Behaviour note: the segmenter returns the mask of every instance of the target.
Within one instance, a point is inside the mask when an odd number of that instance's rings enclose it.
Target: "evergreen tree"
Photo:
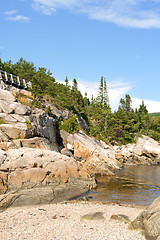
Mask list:
[[[129,94],[126,94],[124,100],[122,97],[120,100],[120,108],[128,114],[130,113],[132,109],[131,106],[131,102],[132,102],[131,98]]]
[[[139,122],[139,130],[142,132],[140,133],[147,134],[149,130],[149,116],[148,111],[145,105],[144,106],[144,101],[142,101],[142,104],[140,106],[138,110]]]
[[[97,103],[98,103],[102,106],[103,106],[104,100],[104,80],[102,76],[101,78],[99,87],[97,99]]]
[[[69,82],[67,76],[66,77],[65,82],[65,86],[68,87]]]
[[[74,77],[73,81],[73,85],[72,89],[76,91],[77,89],[78,91],[78,84],[76,79]]]
[[[107,87],[106,80],[104,77],[104,86],[103,91],[104,103],[104,107],[109,107],[109,102],[108,91]]]
[[[134,111],[131,105],[132,101],[130,95],[126,94],[124,99],[120,99],[120,105],[118,111],[112,113],[109,104],[108,92],[105,78],[101,77],[98,91],[98,95],[96,99],[92,96],[91,101],[88,98],[86,92],[84,98],[78,88],[78,84],[76,79],[74,79],[72,88],[69,87],[67,76],[64,84],[57,83],[49,70],[40,67],[36,68],[32,62],[28,62],[22,58],[18,62],[13,64],[11,60],[4,62],[0,58],[0,66],[1,70],[11,73],[32,82],[32,88],[31,90],[34,96],[35,103],[37,107],[43,107],[43,97],[60,109],[67,109],[73,112],[69,121],[64,121],[62,125],[64,124],[63,128],[68,131],[73,132],[79,130],[76,119],[74,115],[75,113],[83,117],[87,121],[89,128],[89,133],[90,135],[108,142],[116,141],[120,144],[125,144],[133,141],[136,133],[145,134],[159,141],[160,141],[160,116],[157,115],[152,117],[149,114],[143,100],[139,108]],[[51,109],[45,109],[51,115]]]
[[[129,113],[130,113],[132,108],[131,107],[131,101],[132,103],[130,95],[128,93],[125,97],[126,107],[126,112]]]

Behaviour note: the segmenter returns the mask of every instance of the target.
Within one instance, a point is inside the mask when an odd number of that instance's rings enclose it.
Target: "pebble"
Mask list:
[[[137,231],[130,231],[127,224],[113,220],[110,220],[110,217],[114,214],[124,214],[128,216],[133,221],[137,216],[144,209],[108,204],[94,203],[86,201],[88,202],[61,203],[48,205],[38,206],[30,206],[24,207],[10,208],[5,211],[0,213],[0,220],[1,224],[0,233],[0,240],[61,240],[144,240],[145,238]],[[86,214],[94,213],[95,212],[103,212],[104,220],[97,220],[91,221],[81,220],[81,217]]]

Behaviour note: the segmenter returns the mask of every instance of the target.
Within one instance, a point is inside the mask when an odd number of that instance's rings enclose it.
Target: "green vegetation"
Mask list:
[[[157,113],[150,113],[149,116],[151,117],[155,116],[159,117],[160,116],[160,112],[155,112]]]
[[[26,123],[28,128],[31,129],[32,129],[32,126],[30,121],[26,120],[25,123]]]
[[[62,129],[70,133],[78,132],[80,129],[79,124],[78,126],[77,120],[75,115],[71,114],[69,119],[67,120],[62,120],[64,121],[60,122],[59,129]]]
[[[31,81],[32,83],[32,88],[31,90],[33,95],[32,106],[42,108],[52,117],[52,111],[50,107],[46,108],[45,105],[45,101],[46,101],[61,109],[69,109],[72,113],[68,120],[60,121],[57,125],[59,128],[71,133],[78,131],[80,129],[74,114],[78,114],[85,119],[89,127],[89,135],[107,142],[116,142],[119,144],[125,144],[134,142],[134,137],[139,134],[145,134],[159,141],[160,141],[160,113],[149,114],[143,101],[139,108],[134,110],[132,107],[132,99],[128,94],[122,99],[120,99],[119,109],[113,113],[110,108],[108,94],[106,79],[101,76],[97,98],[88,99],[87,92],[84,97],[78,89],[78,83],[76,79],[73,79],[73,83],[70,87],[68,78],[64,79],[64,84],[57,83],[51,72],[44,68],[36,68],[32,62],[28,62],[22,58],[18,62],[13,64],[11,61],[3,62],[0,58],[0,63],[1,69],[10,73],[14,74]],[[20,97],[22,102],[22,96],[18,96]],[[28,127],[29,123],[27,123]]]
[[[7,124],[4,120],[0,119],[0,125],[3,124]]]

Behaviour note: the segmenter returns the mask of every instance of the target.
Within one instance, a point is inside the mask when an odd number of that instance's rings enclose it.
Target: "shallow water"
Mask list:
[[[160,197],[160,166],[125,166],[123,170],[117,173],[117,177],[112,177],[102,176],[97,177],[98,185],[96,189],[89,192],[85,197],[89,197],[90,201],[104,201],[118,203],[145,205],[150,205],[156,197]]]

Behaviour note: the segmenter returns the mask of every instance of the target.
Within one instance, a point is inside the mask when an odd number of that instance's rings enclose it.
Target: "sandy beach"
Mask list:
[[[114,204],[89,202],[74,201],[72,202],[67,202],[47,205],[25,206],[21,207],[9,208],[5,211],[0,213],[0,239],[3,240],[73,240],[142,240],[146,239],[137,231],[132,231],[128,229],[128,223],[121,222],[114,220],[110,220],[111,215],[116,214],[123,214],[128,216],[130,220],[134,220],[138,215],[144,208],[139,206],[135,207],[127,206],[122,206]],[[96,212],[102,212],[105,219],[97,220],[82,220],[81,217],[86,214],[93,213]]]

